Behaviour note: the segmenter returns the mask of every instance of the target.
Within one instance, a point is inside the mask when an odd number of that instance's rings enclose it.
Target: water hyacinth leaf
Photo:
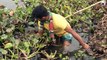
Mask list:
[[[7,39],[8,37],[8,35],[4,34],[2,36],[1,34],[1,39]]]
[[[6,44],[5,44],[4,48],[12,48],[13,46],[13,44],[12,43],[8,43]]]
[[[3,54],[7,54],[7,50],[0,48],[0,52]]]
[[[20,41],[21,40],[16,39],[15,42],[16,45],[19,45]]]
[[[59,57],[62,58],[62,54],[59,54]]]
[[[32,40],[34,44],[36,44],[40,41],[39,40],[35,38]]]
[[[27,47],[31,46],[30,45],[29,42],[24,42],[24,46]]]
[[[15,0],[13,1],[17,4],[19,0]]]
[[[30,54],[30,50],[31,49],[27,48],[26,51],[28,55]]]
[[[18,48],[20,41],[21,40],[16,39],[15,42],[15,48]]]
[[[6,60],[2,58],[1,58],[1,60]]]
[[[9,29],[5,29],[7,30],[5,31],[9,33],[13,31],[12,30],[11,28],[7,28]]]
[[[31,25],[35,23],[34,22],[30,22],[27,24]]]
[[[63,0],[58,0],[58,4],[59,3]]]
[[[27,12],[30,14],[32,10],[32,8],[27,8]]]
[[[14,54],[13,57],[13,58],[17,59],[18,58],[18,54]]]

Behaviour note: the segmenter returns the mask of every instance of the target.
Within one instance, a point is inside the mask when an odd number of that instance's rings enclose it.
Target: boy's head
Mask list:
[[[32,18],[41,20],[42,21],[46,20],[48,15],[49,15],[49,13],[46,8],[42,5],[37,5],[39,6],[36,6],[32,12]]]

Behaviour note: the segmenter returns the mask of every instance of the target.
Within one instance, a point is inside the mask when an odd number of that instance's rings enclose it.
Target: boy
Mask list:
[[[65,48],[69,46],[71,44],[72,36],[81,44],[84,49],[86,49],[86,51],[90,50],[90,46],[83,41],[83,39],[78,35],[80,34],[78,34],[72,29],[70,25],[64,17],[58,14],[52,13],[53,12],[48,12],[46,8],[44,6],[40,5],[36,7],[35,8],[32,13],[32,17],[35,19],[39,20],[42,24],[43,26],[42,27],[50,31],[50,34],[51,38],[54,38],[54,34],[55,34],[61,38],[63,39],[60,41],[63,41],[63,47]],[[40,30],[43,32],[43,29]]]

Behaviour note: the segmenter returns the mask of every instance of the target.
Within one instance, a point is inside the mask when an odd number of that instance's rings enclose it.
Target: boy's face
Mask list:
[[[48,16],[45,16],[40,19],[38,19],[42,22],[44,22],[48,20]]]

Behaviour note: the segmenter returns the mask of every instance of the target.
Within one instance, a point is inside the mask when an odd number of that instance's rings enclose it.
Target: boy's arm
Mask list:
[[[42,36],[44,32],[44,27],[39,27],[37,34],[40,36]]]
[[[42,36],[44,32],[44,27],[45,26],[41,25],[41,22],[37,20],[35,26],[36,24],[36,31],[35,29],[36,32],[35,33],[40,36]]]
[[[79,36],[80,35],[76,33],[71,27],[72,26],[66,25],[68,26],[64,29],[68,32],[71,33],[76,40],[83,46],[83,48],[87,49],[91,47],[83,41],[83,39]]]

